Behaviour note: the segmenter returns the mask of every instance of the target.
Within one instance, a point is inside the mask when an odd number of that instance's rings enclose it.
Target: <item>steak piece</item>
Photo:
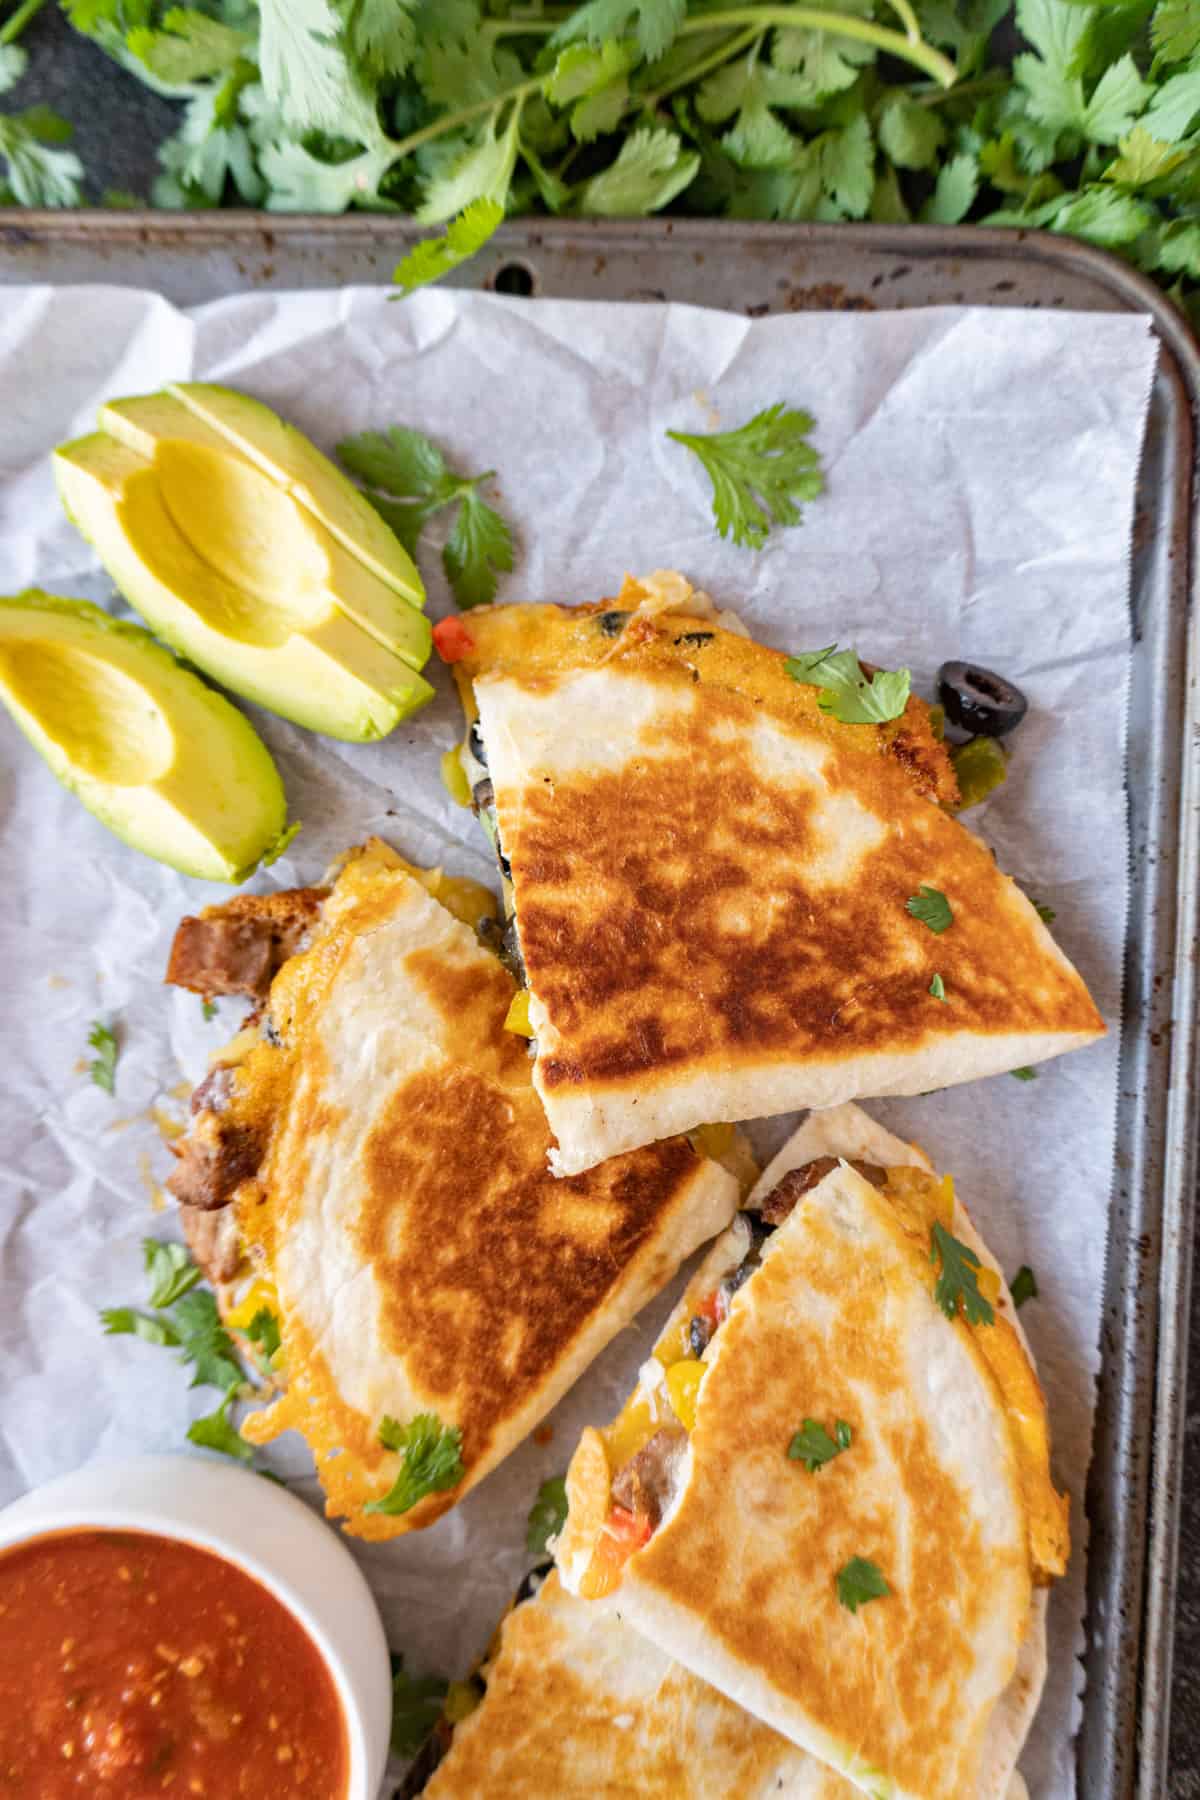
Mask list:
[[[764,1223],[779,1227],[788,1218],[798,1201],[838,1166],[841,1159],[834,1156],[822,1156],[789,1171],[761,1204],[760,1215]],[[886,1172],[882,1167],[862,1161],[850,1161],[850,1167],[876,1187],[882,1189],[886,1183]]]
[[[189,1133],[171,1146],[178,1159],[177,1165],[165,1184],[168,1190],[182,1206],[210,1212],[226,1205],[239,1185],[256,1173],[266,1147],[259,1132],[250,1126],[232,1121],[213,1111],[199,1113]]]
[[[205,909],[200,915],[184,917],[175,933],[165,980],[209,998],[218,995],[242,995],[259,1002],[267,999],[273,977],[285,961],[302,949],[320,914],[328,889],[300,888],[265,895],[245,894]]]
[[[652,1528],[656,1528],[674,1496],[688,1444],[688,1434],[681,1425],[668,1425],[659,1429],[648,1442],[614,1477],[611,1493],[613,1502],[638,1517],[648,1519]]]
[[[198,1264],[211,1284],[216,1285],[234,1279],[241,1262],[241,1249],[238,1235],[235,1210],[227,1206],[212,1211],[186,1204],[180,1204],[179,1214],[184,1237],[194,1261]]]

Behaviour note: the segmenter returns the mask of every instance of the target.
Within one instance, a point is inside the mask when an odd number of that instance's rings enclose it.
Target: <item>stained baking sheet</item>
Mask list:
[[[968,303],[1146,311],[1154,318],[1162,347],[1139,495],[1132,591],[1134,653],[1127,768],[1133,885],[1125,961],[1121,1089],[1096,1450],[1088,1501],[1091,1528],[1087,1698],[1080,1747],[1079,1792],[1100,1797],[1159,1793],[1165,1762],[1176,1500],[1180,1464],[1193,1157],[1196,767],[1195,518],[1190,509],[1196,369],[1193,347],[1161,297],[1119,264],[1061,240],[974,231],[840,227],[774,228],[659,221],[631,226],[511,225],[466,276],[504,291],[593,298],[690,300],[756,315],[789,310]],[[247,287],[301,287],[386,279],[412,234],[400,223],[369,218],[283,222],[217,214],[181,222],[154,216],[29,215],[0,232],[0,281],[114,281],[151,287],[188,303]]]

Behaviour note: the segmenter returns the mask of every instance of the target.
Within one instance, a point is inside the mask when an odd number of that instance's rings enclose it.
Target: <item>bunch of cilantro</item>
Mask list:
[[[1037,226],[1074,235],[1126,256],[1194,307],[1200,275],[1200,0],[817,0],[814,6],[693,0],[590,0],[575,8],[515,0],[207,0],[169,7],[160,0],[61,0],[72,22],[139,79],[181,102],[181,127],[162,147],[154,203],[184,208],[238,202],[284,210],[340,211],[352,207],[411,212],[439,231],[400,266],[405,288],[436,278],[476,252],[506,212],[633,216],[664,210],[748,219],[976,222]],[[80,171],[45,114],[0,117],[0,153],[8,158],[10,198],[72,205]],[[0,34],[0,81],[12,79],[14,25],[43,0],[26,0]]]

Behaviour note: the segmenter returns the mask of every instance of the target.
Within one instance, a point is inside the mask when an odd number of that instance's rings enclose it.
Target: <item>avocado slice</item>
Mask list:
[[[431,628],[421,612],[397,605],[406,632],[404,661],[340,611],[321,575],[327,546],[316,534],[320,527],[243,459],[183,440],[167,440],[152,461],[101,431],[59,447],[52,458],[60,498],[70,518],[95,548],[114,582],[162,638],[223,685],[303,726],[349,742],[381,738],[434,693],[416,669],[428,654]],[[193,489],[208,476],[221,486],[222,504],[215,508]]]
[[[238,883],[282,841],[287,818],[283,784],[268,750],[246,718],[139,627],[116,620],[92,603],[31,590],[0,600],[0,699],[54,774],[105,825],[130,846],[191,876]]]
[[[166,391],[198,418],[223,435],[229,443],[295,496],[338,540],[372,572],[418,609],[426,603],[423,585],[415,564],[384,521],[348,477],[301,433],[264,404],[234,389],[207,383],[171,383]]]
[[[411,569],[416,588],[402,594],[356,553],[349,529],[333,535],[293,487],[168,391],[107,402],[98,413],[99,428],[156,466],[163,486],[164,500],[182,530],[206,559],[217,561],[234,580],[256,593],[262,574],[295,585],[325,585],[334,604],[384,646],[419,668],[429,653],[428,633],[414,626],[414,609],[419,613],[425,597],[415,570],[374,509],[328,464],[330,477],[343,485]],[[276,426],[289,446],[305,445],[321,465],[326,460],[299,434],[252,401]],[[222,565],[220,551],[236,542],[240,551],[235,568]],[[349,512],[351,526],[358,514]]]

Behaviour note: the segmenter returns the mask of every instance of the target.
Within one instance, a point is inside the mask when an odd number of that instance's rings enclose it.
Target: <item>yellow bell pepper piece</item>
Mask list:
[[[440,764],[442,782],[451,799],[458,805],[465,808],[471,805],[472,796],[470,784],[460,756],[460,747],[456,747],[443,753]]]
[[[600,1433],[607,1456],[609,1469],[620,1470],[650,1440],[659,1424],[652,1407],[644,1397],[635,1395],[625,1406],[615,1420]]]
[[[529,1038],[534,1035],[530,1020],[530,995],[528,989],[521,989],[514,996],[504,1020],[504,1030]]]
[[[698,1391],[705,1372],[705,1365],[698,1359],[687,1359],[676,1363],[667,1369],[665,1379],[669,1399],[673,1410],[682,1425],[689,1431],[695,1426]]]
[[[238,1303],[226,1314],[225,1323],[229,1329],[244,1330],[251,1324],[257,1313],[265,1307],[274,1314],[278,1315],[278,1296],[274,1283],[266,1277],[256,1277]]]

